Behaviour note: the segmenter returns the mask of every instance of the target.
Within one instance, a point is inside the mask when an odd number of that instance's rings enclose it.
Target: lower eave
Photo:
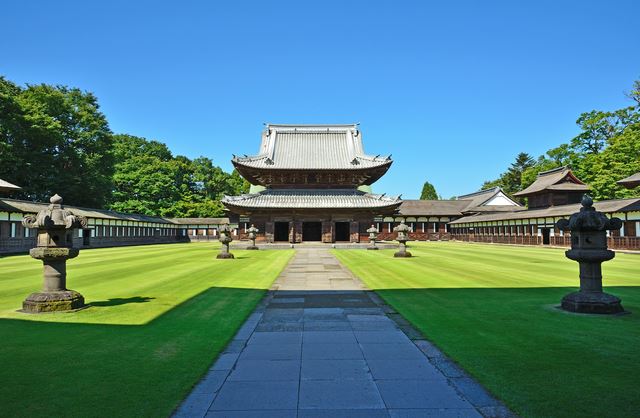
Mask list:
[[[350,185],[355,186],[370,185],[379,179],[387,172],[391,165],[392,161],[385,162],[375,167],[361,168],[337,169],[265,169],[253,167],[245,165],[240,162],[232,160],[233,167],[250,183],[254,185],[269,186],[290,185],[324,187],[339,185]],[[332,176],[330,181],[310,183],[306,182],[308,175],[318,175],[320,179]],[[341,182],[334,178],[341,175],[345,176],[345,180]],[[283,176],[289,177],[284,181],[281,180]],[[268,182],[267,178],[273,178],[274,180]],[[300,182],[291,181],[292,177]]]

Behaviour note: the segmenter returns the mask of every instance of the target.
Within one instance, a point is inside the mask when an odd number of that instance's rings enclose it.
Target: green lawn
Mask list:
[[[293,251],[233,251],[237,260],[216,260],[217,244],[174,244],[87,250],[83,250],[79,257],[68,262],[68,287],[81,292],[92,307],[75,313],[31,315],[16,312],[26,295],[41,288],[41,263],[26,256],[0,257],[0,416],[100,417],[168,416],[205,372],[213,360],[250,313],[291,257]]]
[[[394,259],[391,251],[333,251],[337,257],[427,337],[516,412],[527,417],[630,417],[640,415],[640,271],[640,255],[618,253],[615,259],[603,265],[606,290],[622,298],[624,307],[634,314],[614,317],[571,314],[555,309],[562,296],[578,286],[578,263],[565,259],[562,249],[499,246],[445,242],[412,244],[410,250],[416,257],[409,259]]]

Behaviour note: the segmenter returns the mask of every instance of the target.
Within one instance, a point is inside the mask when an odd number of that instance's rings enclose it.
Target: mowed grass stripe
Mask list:
[[[527,417],[569,417],[582,416],[619,417],[636,416],[640,408],[636,377],[640,372],[640,281],[640,255],[618,253],[616,258],[603,266],[606,289],[622,298],[623,305],[634,314],[616,317],[586,316],[566,313],[556,309],[562,296],[578,287],[578,264],[565,258],[563,250],[556,249],[442,242],[438,243],[411,243],[410,250],[417,257],[409,259],[393,259],[391,250],[379,251],[377,255],[367,251],[333,251],[338,258],[426,336],[520,415]]]
[[[5,342],[0,347],[0,379],[11,384],[0,385],[0,416],[7,414],[11,416],[125,417],[138,416],[149,417],[168,416],[188,393],[253,309],[294,253],[289,250],[245,252],[236,251],[237,260],[215,260],[217,244],[178,244],[86,250],[69,263],[69,287],[81,292],[88,301],[100,304],[75,313],[43,315],[28,315],[15,312],[26,295],[41,288],[42,264],[26,256],[0,258],[0,337]],[[15,272],[27,272],[21,282],[16,280]]]

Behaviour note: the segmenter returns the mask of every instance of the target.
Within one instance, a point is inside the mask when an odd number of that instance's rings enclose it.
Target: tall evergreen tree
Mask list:
[[[437,200],[440,198],[439,197],[435,189],[435,188],[430,182],[426,181],[423,186],[420,198],[422,200]]]

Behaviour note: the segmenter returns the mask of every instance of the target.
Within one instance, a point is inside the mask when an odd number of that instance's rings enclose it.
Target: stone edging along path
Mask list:
[[[403,318],[366,287],[325,248],[303,248],[296,250],[295,256],[278,278],[267,295],[247,320],[208,372],[174,413],[174,417],[261,417],[468,417],[509,417],[516,416],[425,339]]]

